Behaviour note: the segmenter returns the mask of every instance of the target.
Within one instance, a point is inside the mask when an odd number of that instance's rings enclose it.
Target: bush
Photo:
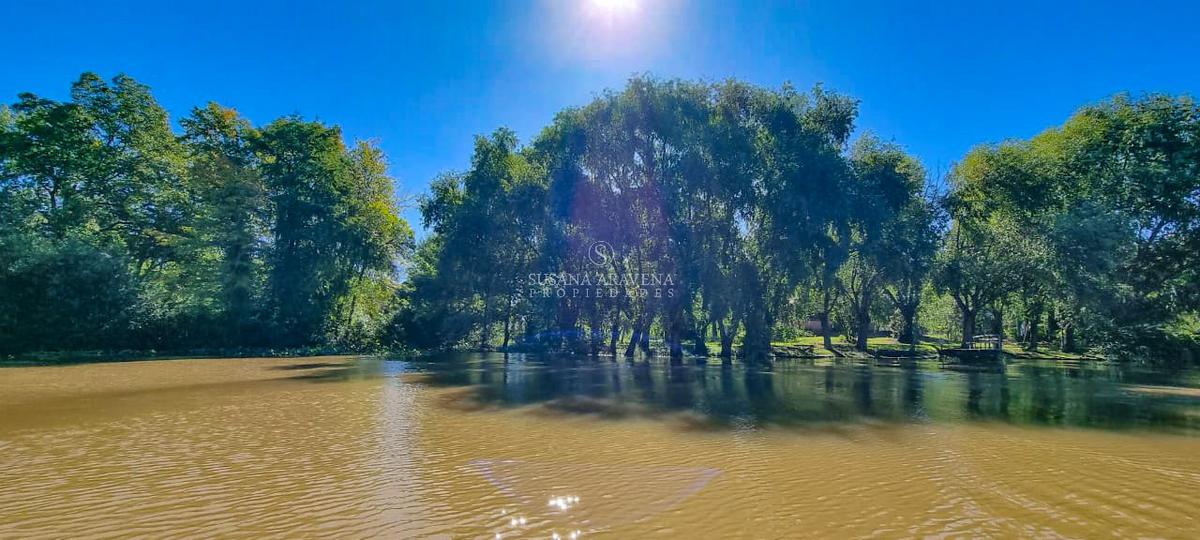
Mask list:
[[[81,241],[69,239],[54,243],[26,235],[13,235],[0,239],[0,352],[9,353],[39,350],[113,349],[122,347],[128,341],[130,324],[139,305],[136,281],[123,257],[106,252]]]

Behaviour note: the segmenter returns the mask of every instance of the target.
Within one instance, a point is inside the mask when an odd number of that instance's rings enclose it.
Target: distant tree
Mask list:
[[[192,201],[182,179],[184,156],[170,128],[166,112],[155,102],[147,87],[122,74],[109,83],[87,72],[72,86],[70,102],[59,102],[24,93],[5,115],[0,148],[0,198],[6,206],[0,229],[17,234],[6,239],[21,253],[34,257],[4,268],[5,279],[43,289],[14,291],[28,299],[47,290],[39,279],[71,279],[70,286],[51,288],[62,297],[37,309],[45,315],[40,321],[33,313],[12,319],[10,332],[30,336],[45,335],[46,341],[24,340],[27,349],[81,346],[116,346],[147,345],[130,341],[135,326],[154,327],[156,321],[170,316],[182,299],[155,286],[174,270],[171,266],[187,234]],[[86,340],[72,343],[33,330],[31,325],[70,320],[70,307],[78,307],[81,322],[94,307],[79,307],[97,299],[92,287],[108,287],[117,296],[105,298],[105,332],[86,326],[97,333]],[[72,279],[63,261],[79,261],[88,252],[99,258]],[[46,276],[21,275],[25,272],[55,272]]]
[[[80,239],[56,241],[28,235],[5,235],[0,238],[0,354],[39,350],[80,350],[122,347],[131,345],[130,329],[140,310],[136,277],[127,271],[129,261],[108,253]]]
[[[374,342],[390,320],[397,276],[397,266],[413,249],[413,231],[400,216],[394,190],[395,181],[387,174],[387,163],[384,154],[373,142],[360,142],[348,153],[350,183],[345,220],[343,224],[342,254],[350,268],[353,278],[346,293],[340,297],[340,328],[334,334],[334,340],[352,348],[362,348]]]
[[[852,171],[840,152],[858,111],[854,101],[818,88],[810,97],[786,87],[778,93],[760,92],[756,109],[756,119],[763,131],[758,137],[760,157],[765,164],[757,192],[761,207],[758,223],[751,221],[756,240],[758,278],[751,281],[748,290],[755,292],[747,311],[745,347],[748,354],[761,356],[769,353],[770,330],[774,321],[773,311],[802,283],[817,275],[824,294],[828,296],[837,268],[829,256],[842,248],[849,239],[849,223],[844,186]]]

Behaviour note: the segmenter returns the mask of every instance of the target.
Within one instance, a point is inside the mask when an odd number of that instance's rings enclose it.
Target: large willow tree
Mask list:
[[[892,216],[916,197],[923,179],[919,166],[892,145],[863,146],[853,159],[846,148],[858,107],[853,100],[818,88],[806,94],[787,87],[774,91],[734,81],[712,84],[633,78],[622,91],[605,93],[588,105],[563,111],[528,147],[520,148],[511,132],[504,130],[478,141],[470,171],[438,178],[421,208],[433,234],[424,245],[397,326],[405,340],[425,346],[509,345],[518,326],[522,346],[633,355],[639,349],[650,353],[652,334],[660,337],[668,355],[677,359],[687,350],[706,354],[709,337],[720,343],[720,355],[730,356],[737,335],[748,358],[768,355],[780,308],[815,276],[831,289],[839,286],[835,269],[825,270],[826,255],[839,248],[870,251]],[[529,277],[594,275],[611,276],[618,294],[601,296],[529,294]],[[861,303],[871,301],[892,275],[880,263]],[[645,276],[670,280],[669,293],[645,285]],[[597,265],[595,246],[611,251]],[[497,325],[506,329],[500,341],[492,334]]]

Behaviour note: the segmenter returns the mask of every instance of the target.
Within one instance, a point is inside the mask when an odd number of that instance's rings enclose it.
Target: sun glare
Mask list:
[[[552,59],[578,66],[585,65],[591,68],[619,69],[626,72],[643,69],[652,64],[654,59],[671,52],[670,37],[682,16],[681,6],[686,0],[541,0],[545,13],[527,34],[537,40],[536,48],[545,52]]]
[[[639,10],[639,0],[587,0],[589,8],[593,15],[600,15],[608,17],[617,17],[634,13]]]

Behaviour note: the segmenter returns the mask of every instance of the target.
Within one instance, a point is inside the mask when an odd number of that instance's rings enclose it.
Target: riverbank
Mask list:
[[[822,358],[829,357],[872,358],[878,356],[938,356],[941,350],[958,347],[955,342],[937,337],[923,336],[915,346],[903,343],[891,337],[877,337],[868,339],[868,347],[866,352],[858,351],[842,336],[832,337],[832,349],[824,348],[822,336],[807,336],[788,341],[773,342],[772,347],[778,351],[788,352],[807,349],[811,351],[811,356],[795,356],[784,353],[783,357],[801,357]],[[1045,348],[1034,351],[1026,351],[1020,343],[1006,342],[1001,350],[1007,358],[1021,360],[1066,361],[1070,362],[1083,361],[1110,361],[1110,357],[1093,353],[1071,353]]]
[[[387,349],[357,350],[337,347],[324,346],[289,348],[203,348],[180,350],[58,351],[34,352],[0,356],[0,366],[62,365],[84,363],[196,358],[227,358],[327,356],[372,354],[385,355],[411,355],[433,353],[437,351],[418,351]],[[772,342],[772,354],[777,359],[823,359],[836,358],[868,360],[877,357],[927,357],[939,355],[939,349],[952,347],[952,343],[936,338],[923,338],[913,348],[890,337],[869,338],[867,352],[858,351],[842,336],[832,337],[832,349],[824,348],[822,336],[807,336],[792,340]],[[1019,345],[1005,343],[1003,351],[1008,358],[1024,360],[1067,361],[1106,361],[1110,359],[1099,355],[1066,353],[1044,349],[1036,352],[1024,351]],[[719,358],[720,344],[715,342],[709,342],[707,358]],[[458,352],[497,352],[477,349],[467,349]],[[734,345],[735,357],[740,346]],[[509,351],[514,352],[549,352],[545,351]],[[657,351],[662,347],[651,347]]]
[[[281,349],[273,348],[205,348],[181,350],[152,350],[88,351],[51,351],[24,353],[13,355],[0,356],[0,367],[60,365],[157,360],[219,358],[277,358],[356,355],[384,353],[389,351],[375,350],[371,351],[355,350],[333,347],[302,347]]]
[[[773,348],[784,350],[799,347],[810,347],[816,357],[861,357],[866,358],[876,356],[904,356],[913,355],[917,356],[936,355],[938,341],[923,339],[918,343],[913,345],[902,343],[891,337],[877,337],[868,339],[867,351],[857,351],[852,344],[848,342],[844,336],[838,336],[831,338],[831,348],[825,348],[822,336],[805,336],[794,340],[772,343]]]

